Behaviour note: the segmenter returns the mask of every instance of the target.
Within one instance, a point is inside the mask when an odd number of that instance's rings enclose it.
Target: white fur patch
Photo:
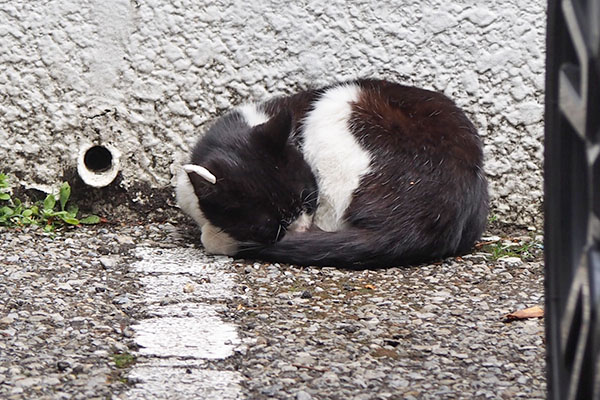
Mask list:
[[[176,196],[178,205],[183,211],[191,217],[202,227],[207,221],[200,208],[199,203],[192,184],[186,172],[180,169],[177,179]]]
[[[313,220],[313,215],[303,212],[297,219],[288,226],[287,231],[294,232],[305,232],[312,226]]]
[[[204,247],[207,252],[213,254],[234,255],[237,251],[238,247],[237,242],[227,234],[214,226],[208,221],[202,212],[192,184],[186,172],[181,170],[177,178],[176,195],[178,204],[181,209],[195,220],[201,228],[201,240]]]
[[[315,104],[313,110],[308,113],[305,119],[303,152],[306,160],[315,174],[319,188],[319,205],[316,211],[314,222],[321,229],[327,231],[336,231],[344,228],[345,222],[343,216],[352,199],[353,192],[358,188],[361,177],[370,171],[371,158],[369,153],[356,140],[349,128],[351,113],[351,103],[359,101],[360,89],[357,85],[345,85],[329,89]]]
[[[217,254],[233,256],[237,252],[238,246],[237,241],[221,230],[208,222],[202,226],[201,240],[204,247],[207,252],[213,254]]]
[[[264,123],[269,120],[269,116],[262,111],[257,108],[256,104],[249,103],[239,107],[238,110],[242,115],[246,121],[251,127],[259,125]]]

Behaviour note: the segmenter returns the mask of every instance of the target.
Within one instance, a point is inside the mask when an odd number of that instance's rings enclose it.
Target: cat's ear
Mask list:
[[[277,114],[266,122],[254,128],[253,137],[254,140],[258,141],[259,145],[264,146],[273,150],[278,151],[283,150],[286,145],[292,129],[292,118],[291,113],[287,110],[282,110]]]
[[[191,164],[187,164],[182,166],[182,168],[188,175],[195,174],[202,178],[206,181],[212,184],[216,184],[217,179],[209,170],[201,166]]]

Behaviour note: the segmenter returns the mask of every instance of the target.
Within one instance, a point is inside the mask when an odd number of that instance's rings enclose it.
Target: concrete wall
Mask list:
[[[122,151],[122,187],[142,182],[161,189],[172,183],[173,163],[180,162],[210,119],[248,99],[261,99],[307,87],[355,77],[383,77],[444,92],[468,111],[484,138],[487,162],[486,170],[491,180],[493,213],[504,221],[528,225],[541,223],[545,1],[537,0],[446,1],[442,0],[269,1],[125,0],[14,0],[0,3],[0,169],[17,176],[22,184],[43,188],[58,182],[69,168],[73,168],[79,147],[96,140],[111,144]]]

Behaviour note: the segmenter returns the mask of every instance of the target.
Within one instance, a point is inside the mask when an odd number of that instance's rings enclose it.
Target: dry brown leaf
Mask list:
[[[540,318],[544,316],[544,310],[539,306],[534,306],[525,309],[519,310],[504,316],[505,320],[508,321],[518,320],[532,318]]]
[[[375,286],[371,284],[366,284],[365,283],[364,288],[368,289],[375,290]]]

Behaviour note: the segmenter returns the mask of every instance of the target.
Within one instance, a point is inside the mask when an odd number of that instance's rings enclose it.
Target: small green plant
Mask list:
[[[113,359],[116,367],[120,369],[128,368],[129,366],[133,365],[136,361],[136,357],[133,355],[129,353],[116,353],[118,354],[113,354]]]
[[[488,223],[492,224],[493,223],[497,222],[499,219],[498,215],[494,214],[488,216]]]
[[[533,241],[523,243],[516,245],[506,244],[499,241],[483,247],[483,251],[489,253],[491,261],[495,261],[503,257],[517,257],[527,261],[535,259],[539,254],[541,250],[539,244]]]
[[[68,203],[71,193],[71,186],[66,182],[61,185],[58,195],[58,203],[55,195],[51,194],[47,195],[45,199],[32,205],[25,205],[22,201],[17,198],[13,198],[8,192],[9,184],[7,175],[0,173],[0,226],[23,226],[36,225],[43,226],[44,232],[50,232],[55,230],[57,226],[88,224],[98,224],[101,220],[97,215],[91,215],[81,218],[77,217],[79,210],[76,205]]]

